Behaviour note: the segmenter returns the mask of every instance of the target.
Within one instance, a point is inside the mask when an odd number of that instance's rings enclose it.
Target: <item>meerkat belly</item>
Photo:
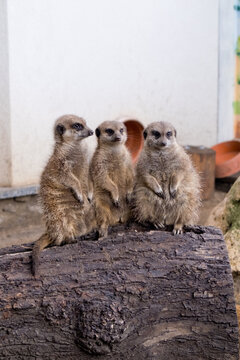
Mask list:
[[[126,182],[125,171],[123,169],[119,169],[119,172],[115,173],[113,177],[112,176],[112,180],[116,185],[118,189],[120,199],[126,196],[126,190],[127,192],[126,186]]]
[[[70,189],[64,188],[60,188],[49,189],[45,191],[40,194],[41,198],[41,202],[43,206],[43,210],[44,210],[48,213],[54,214],[59,213],[63,214],[63,216],[67,216],[68,214],[73,213],[77,216],[83,214],[85,210],[89,205],[87,198],[87,195],[83,194],[84,196],[84,203],[82,204],[75,198],[73,193]]]

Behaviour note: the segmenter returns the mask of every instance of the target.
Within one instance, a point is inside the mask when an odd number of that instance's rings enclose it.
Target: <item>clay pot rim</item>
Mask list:
[[[216,164],[216,172],[215,174],[216,178],[222,178],[230,176],[240,171],[240,141],[236,140],[229,140],[231,141],[227,141],[219,143],[213,146],[212,149],[216,151],[216,159],[220,156],[229,152],[236,151],[234,152],[238,151],[238,154],[237,154],[231,158],[219,164]]]
[[[141,152],[143,145],[144,141],[142,133],[143,133],[144,127],[142,123],[138,120],[135,119],[131,117],[127,117],[129,118],[124,118],[123,122],[127,128],[129,136],[126,144],[131,154],[132,160],[134,164],[136,163]],[[134,137],[131,137],[131,132],[134,132]]]

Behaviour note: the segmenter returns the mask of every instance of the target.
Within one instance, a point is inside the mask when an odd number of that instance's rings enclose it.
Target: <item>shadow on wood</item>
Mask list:
[[[108,238],[102,241],[85,240],[65,246],[49,248],[42,252],[40,268],[42,276],[36,281],[32,276],[30,270],[32,244],[3,249],[0,250],[0,359],[87,359],[134,359],[138,360],[155,359],[181,360],[224,359],[238,360],[238,328],[234,298],[232,277],[226,247],[220,230],[210,227],[199,227],[187,228],[183,235],[174,236],[168,231],[150,231],[133,224],[127,231],[120,226],[112,229]]]

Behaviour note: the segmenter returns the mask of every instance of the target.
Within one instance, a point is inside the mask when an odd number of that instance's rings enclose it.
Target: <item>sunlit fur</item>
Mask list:
[[[200,187],[199,176],[194,168],[190,159],[182,147],[176,142],[176,130],[170,123],[164,122],[153,122],[144,131],[145,137],[144,146],[137,164],[136,173],[136,178],[132,201],[133,214],[136,220],[142,223],[149,222],[155,225],[156,228],[160,228],[166,225],[174,225],[173,233],[181,233],[184,225],[189,224],[195,224],[198,218],[198,211],[200,204]]]
[[[91,177],[93,182],[94,190],[94,200],[96,211],[96,218],[100,237],[106,236],[108,231],[108,226],[122,222],[126,222],[129,216],[129,209],[128,202],[132,193],[134,173],[130,154],[125,145],[127,137],[127,133],[125,125],[121,122],[117,121],[104,121],[96,130],[96,134],[98,138],[98,144],[91,163],[90,168]],[[114,132],[111,134],[107,132],[110,129]]]

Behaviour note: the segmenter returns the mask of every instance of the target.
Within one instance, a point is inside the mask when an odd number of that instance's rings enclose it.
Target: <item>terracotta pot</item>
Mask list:
[[[125,126],[127,127],[128,137],[126,144],[127,147],[130,152],[132,157],[133,163],[136,163],[143,146],[144,141],[143,136],[143,132],[144,128],[142,124],[139,122],[135,120],[130,119],[125,121],[124,122]]]
[[[216,170],[215,174],[216,178],[221,178],[225,177],[230,176],[240,171],[240,141],[233,140],[231,141],[223,142],[215,145],[211,148],[216,151]]]

